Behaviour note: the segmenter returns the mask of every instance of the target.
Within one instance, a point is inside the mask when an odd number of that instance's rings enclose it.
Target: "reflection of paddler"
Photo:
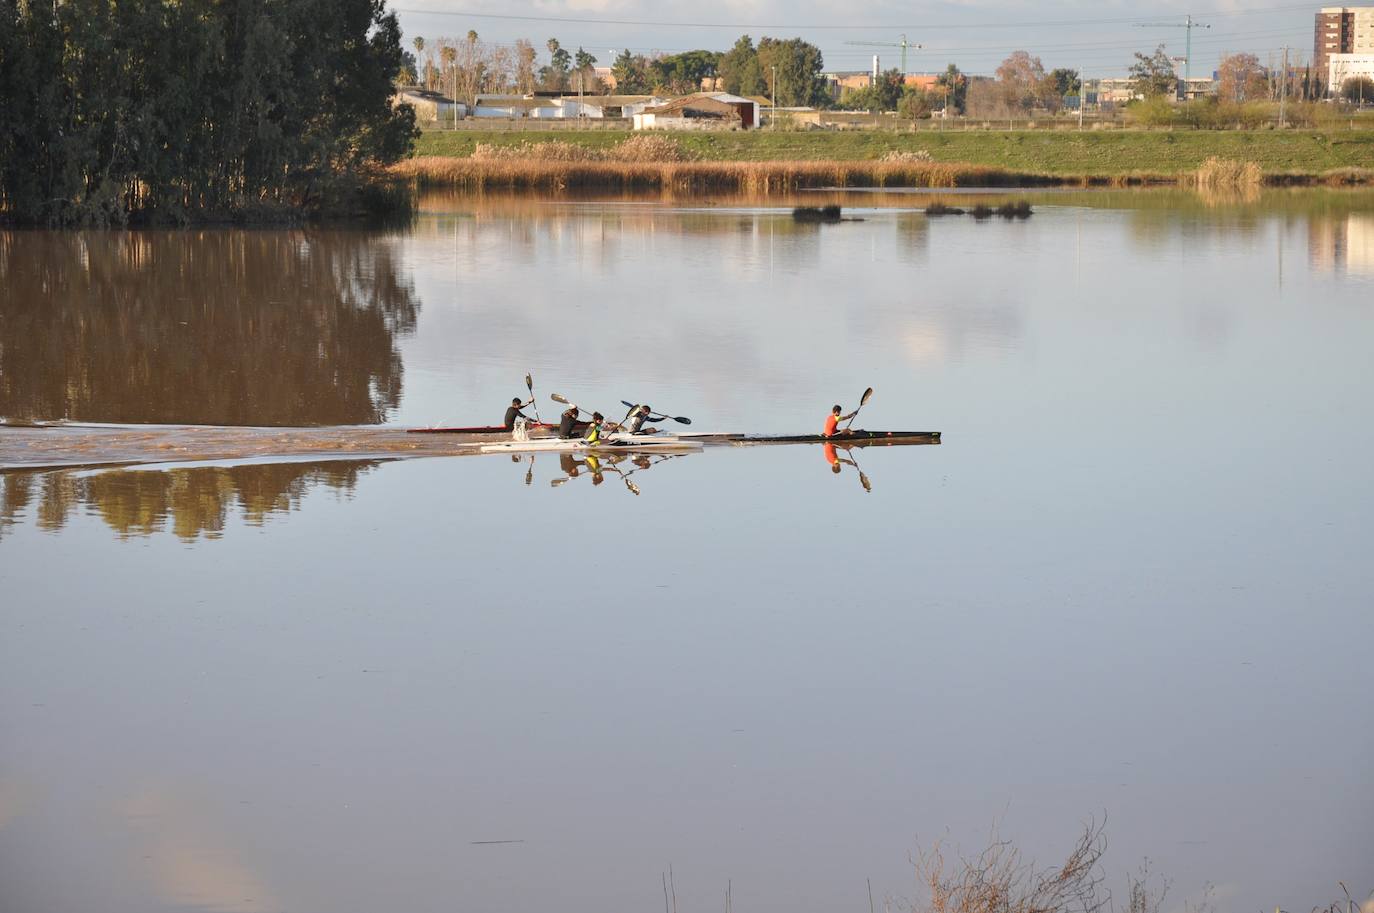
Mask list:
[[[595,454],[589,454],[585,459],[584,463],[593,475],[593,485],[600,485],[604,480],[603,471],[601,467],[600,460]]]
[[[575,477],[580,473],[578,468],[579,462],[571,454],[566,452],[559,454],[560,467],[565,474],[570,477]]]
[[[841,472],[841,461],[832,442],[826,441],[823,446],[823,454],[826,460],[830,465],[833,473],[837,474]]]

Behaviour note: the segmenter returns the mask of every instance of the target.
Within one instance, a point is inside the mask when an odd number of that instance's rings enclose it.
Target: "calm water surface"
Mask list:
[[[867,896],[920,899],[908,855],[940,839],[976,852],[994,826],[1042,863],[1057,861],[1087,819],[1107,817],[1106,875],[1117,892],[1143,859],[1172,882],[1167,911],[1197,900],[1209,882],[1219,910],[1304,909],[1374,885],[1374,729],[1369,697],[1374,489],[1374,197],[1310,192],[1218,200],[1179,193],[1038,195],[1030,221],[927,220],[910,194],[848,198],[864,221],[816,227],[748,202],[544,202],[433,197],[405,231],[0,232],[0,417],[81,422],[283,426],[494,422],[531,371],[547,418],[554,390],[607,413],[628,398],[694,418],[694,430],[806,431],[873,385],[860,426],[945,432],[942,446],[861,450],[835,475],[818,447],[727,449],[593,472],[551,457],[265,460],[0,472],[0,908],[9,911],[659,910],[670,864],[682,913],[721,908],[728,882],[737,910],[866,910]]]

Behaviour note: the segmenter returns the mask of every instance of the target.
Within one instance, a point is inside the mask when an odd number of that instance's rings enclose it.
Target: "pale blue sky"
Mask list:
[[[899,48],[852,45],[847,41],[898,42],[903,32],[910,43],[924,46],[909,52],[909,71],[936,72],[953,60],[966,72],[990,74],[1008,53],[1021,48],[1041,57],[1046,67],[1082,68],[1089,76],[1125,75],[1135,50],[1148,51],[1163,41],[1171,55],[1184,56],[1185,30],[1165,23],[1182,23],[1186,14],[1211,27],[1193,31],[1193,73],[1210,73],[1222,55],[1236,51],[1254,52],[1263,62],[1280,59],[1284,45],[1291,45],[1294,60],[1306,60],[1311,54],[1313,16],[1319,6],[1263,1],[1253,4],[1207,0],[1194,5],[1168,1],[1147,5],[1119,1],[1042,4],[1004,0],[913,4],[882,0],[799,0],[653,0],[397,0],[390,5],[397,11],[407,38],[461,35],[473,27],[483,39],[502,43],[529,37],[541,51],[547,38],[555,37],[572,49],[582,45],[607,64],[610,49],[671,53],[698,48],[725,49],[741,34],[802,37],[821,47],[828,69],[868,69],[873,52],[881,53],[883,68],[900,65]]]

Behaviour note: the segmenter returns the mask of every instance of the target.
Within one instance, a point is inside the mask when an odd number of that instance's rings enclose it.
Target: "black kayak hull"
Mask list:
[[[746,445],[760,444],[822,444],[829,443],[835,446],[854,447],[898,445],[940,444],[942,432],[910,431],[880,431],[854,430],[847,433],[839,433],[830,437],[819,434],[791,435],[765,435],[734,433],[700,434],[679,434],[679,438],[711,443]]]

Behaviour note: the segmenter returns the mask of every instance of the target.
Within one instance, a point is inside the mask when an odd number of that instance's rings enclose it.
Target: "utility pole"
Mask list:
[[[1078,129],[1082,132],[1084,121],[1085,97],[1085,79],[1084,72],[1080,66],[1078,79],[1080,83],[1078,119]]]
[[[1279,117],[1279,128],[1286,126],[1285,109],[1288,80],[1288,60],[1289,48],[1285,45],[1284,50],[1281,78],[1280,94]]]

